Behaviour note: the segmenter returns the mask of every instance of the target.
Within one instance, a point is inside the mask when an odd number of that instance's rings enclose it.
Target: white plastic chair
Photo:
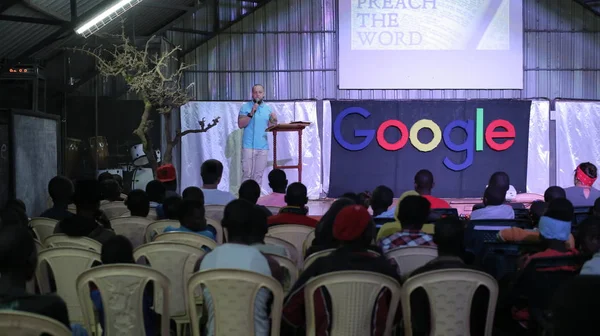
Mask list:
[[[100,210],[102,210],[109,219],[111,219],[119,217],[129,211],[127,207],[123,202],[118,201],[116,202],[109,202],[104,204],[100,206]]]
[[[255,300],[260,289],[264,288],[270,291],[272,295],[271,312],[271,336],[279,336],[284,293],[281,284],[273,278],[265,275],[249,271],[233,269],[212,269],[198,272],[191,277],[187,286],[188,303],[191,321],[198,321],[198,316],[193,298],[196,288],[201,285],[210,294],[214,309],[214,329],[215,335],[255,335],[254,310]],[[200,336],[199,323],[191,323],[193,336]]]
[[[278,214],[281,209],[281,207],[270,206],[266,206],[267,209],[274,215]]]
[[[308,226],[295,224],[283,224],[269,227],[267,235],[285,240],[295,246],[298,256],[301,256],[303,250],[303,246],[304,242],[308,236],[314,229]],[[303,262],[302,257],[299,257],[297,261],[300,268]]]
[[[214,220],[220,223],[223,218],[224,214],[224,210],[225,206],[221,205],[205,205],[205,216]]]
[[[277,262],[281,268],[285,270],[285,276],[283,285],[284,293],[287,294],[298,278],[299,274],[299,271],[297,267],[295,262],[294,262],[289,258],[284,257],[276,254],[267,253],[267,255]]]
[[[392,332],[394,319],[401,295],[401,286],[397,280],[388,276],[379,273],[360,271],[341,271],[326,274],[313,278],[306,283],[304,291],[306,318],[307,335],[315,335],[316,329],[314,294],[320,287],[325,287],[330,296],[332,305],[331,314],[332,325],[330,335],[335,336],[360,336],[372,334],[372,313],[382,290],[387,289],[391,292],[391,298],[388,308],[386,323],[386,328],[383,334],[389,336]]]
[[[55,227],[58,223],[58,221],[53,219],[40,217],[30,219],[29,225],[35,233],[38,240],[43,241],[49,236],[53,234]]]
[[[95,251],[99,253],[101,252],[102,244],[96,240],[86,237],[74,237],[68,236],[64,234],[55,234],[48,237],[44,240],[44,245],[49,248],[60,247],[72,247],[89,249]]]
[[[116,234],[125,236],[129,239],[133,246],[135,248],[143,244],[144,242],[146,228],[153,222],[147,218],[141,217],[137,217],[133,216],[131,217],[122,217],[111,219],[111,225]]]
[[[42,334],[47,334],[51,336],[71,336],[72,334],[70,330],[63,324],[51,318],[41,315],[19,311],[11,311],[5,310],[0,312],[0,335],[21,336],[38,336]]]
[[[407,278],[415,270],[438,257],[438,252],[436,247],[400,247],[388,251],[384,254],[386,258],[394,261],[397,266],[398,271],[402,278]]]
[[[304,241],[303,243],[302,252],[302,256],[305,257],[308,249],[312,244],[312,243],[315,238],[315,230],[313,229],[307,236]]]
[[[146,243],[152,242],[155,236],[164,232],[164,229],[170,226],[174,228],[179,228],[180,226],[179,221],[173,220],[158,220],[160,221],[155,221],[148,225],[145,230],[144,237]]]
[[[195,233],[187,232],[168,232],[157,235],[153,240],[157,242],[161,241],[178,242],[199,248],[206,247],[212,250],[217,247],[217,242],[207,237]]]
[[[218,244],[223,244],[224,240],[224,233],[223,228],[220,221],[215,220],[207,217],[206,220],[208,225],[210,225],[214,227],[216,231],[216,240]]]
[[[283,239],[271,236],[265,236],[264,239],[264,243],[268,245],[271,245],[280,246],[286,249],[287,253],[287,254],[292,261],[297,264],[299,263],[300,256],[297,249],[296,248],[293,244]]]
[[[138,260],[143,257],[148,261],[150,267],[160,272],[169,278],[170,282],[170,296],[171,301],[169,315],[176,323],[178,336],[182,334],[182,326],[190,323],[189,316],[187,312],[187,301],[186,288],[188,280],[190,279],[200,258],[205,255],[205,251],[200,248],[177,242],[165,242],[154,242],[143,245],[137,248],[134,252],[134,259]],[[155,310],[161,310],[160,305],[156,305]]]
[[[307,257],[304,261],[304,269],[307,269],[313,262],[319,258],[329,255],[337,249],[332,248],[313,253]]]
[[[146,266],[131,264],[110,264],[112,265],[97,266],[83,273],[77,278],[76,287],[85,320],[86,330],[92,330],[98,323],[94,311],[94,307],[90,294],[90,283],[94,283],[98,289],[102,298],[104,313],[104,336],[118,336],[122,335],[135,336],[145,336],[143,298],[147,283],[153,282],[155,290],[154,300],[162,303],[162,310],[156,312],[161,315],[161,326],[160,335],[169,336],[169,279],[158,271]]]
[[[77,296],[76,283],[77,277],[85,271],[91,268],[94,262],[101,262],[100,253],[88,249],[68,247],[59,247],[42,250],[38,255],[38,263],[36,273],[36,278],[42,294],[51,293],[51,288],[45,288],[49,279],[43,279],[44,273],[43,265],[46,263],[54,276],[57,294],[64,300],[67,306],[70,320],[74,323],[83,323],[83,317]]]
[[[470,316],[472,300],[477,289],[482,285],[489,290],[489,298],[484,336],[491,336],[498,293],[498,285],[495,279],[486,273],[465,269],[444,269],[446,270],[432,271],[411,277],[403,284],[402,293],[402,308],[405,331],[405,335],[412,335],[412,329],[410,296],[413,291],[419,288],[423,288],[428,296],[430,304],[430,335],[456,336],[461,335],[473,335],[470,331]]]
[[[31,280],[26,283],[26,291],[31,294],[36,294],[36,279],[34,276]],[[45,248],[37,239],[33,239],[36,247],[36,253],[41,253],[39,252],[45,249]],[[43,278],[46,279],[48,278],[47,273],[47,269],[44,274]],[[47,283],[45,288],[49,288],[49,283],[48,285]],[[45,268],[48,266],[44,265],[42,266]]]
[[[74,214],[76,214],[76,206],[73,204],[69,204],[67,210],[68,208],[68,211]]]

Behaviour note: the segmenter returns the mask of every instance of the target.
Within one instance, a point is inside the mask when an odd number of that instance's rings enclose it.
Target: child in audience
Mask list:
[[[505,204],[506,190],[496,186],[488,186],[484,193],[483,203],[485,207],[475,210],[471,214],[471,220],[501,219],[514,219],[514,211],[512,206]]]
[[[582,267],[580,274],[585,275],[600,275],[600,217],[595,216],[591,216],[580,223],[579,232],[578,232],[580,240],[581,252],[586,255],[591,255],[592,259],[588,260]]]
[[[205,236],[211,239],[216,240],[215,234],[211,231],[207,229],[207,225],[205,217],[205,212],[204,205],[199,202],[188,200],[181,202],[178,208],[178,218],[180,223],[180,227],[175,227],[169,226],[163,230],[166,232],[190,232]]]
[[[185,200],[190,200],[199,202],[203,204],[205,204],[204,195],[201,189],[197,187],[193,186],[192,186],[185,189],[182,194],[182,199]]]
[[[126,237],[119,235],[115,235],[103,244],[101,252],[101,260],[103,265],[118,264],[135,264],[133,253],[133,247],[130,241]],[[152,286],[148,285],[145,289],[143,299],[144,328],[146,332],[146,336],[151,336],[158,335],[157,330],[157,324],[160,320],[152,309],[153,301]],[[90,295],[95,309],[98,313],[100,323],[103,329],[105,324],[103,304],[100,291],[92,285],[91,291]]]
[[[295,224],[308,226],[314,228],[317,224],[317,220],[308,216],[308,209],[306,206],[308,202],[307,190],[306,186],[299,182],[294,182],[287,189],[285,199],[287,206],[281,208],[279,213],[268,218],[268,225],[289,224]]]
[[[236,198],[230,193],[231,192],[218,190],[218,186],[221,181],[223,170],[223,164],[217,160],[211,159],[204,162],[201,166],[201,177],[203,181],[202,191],[205,199],[205,204],[210,205],[225,205]]]
[[[134,189],[136,190],[131,191],[128,196],[124,203],[127,207],[130,212],[130,216],[141,217],[148,217],[150,209],[150,203],[149,198],[144,190],[138,189]]]
[[[273,169],[268,175],[269,185],[273,192],[270,194],[259,198],[257,204],[265,206],[282,207],[286,205],[285,200],[285,195],[288,182],[286,175],[284,171],[280,169]]]
[[[333,236],[333,227],[334,221],[340,211],[347,206],[356,205],[356,204],[353,200],[346,198],[338,198],[331,206],[319,221],[315,230],[315,237],[311,245],[306,252],[305,258],[314,253],[324,250],[338,247],[339,243]]]
[[[574,186],[565,188],[566,196],[575,206],[593,206],[596,199],[600,197],[600,191],[594,188],[593,185],[597,178],[597,169],[595,165],[589,162],[584,162],[577,166],[574,175]]]
[[[388,186],[380,185],[373,190],[372,196],[370,200],[370,206],[373,212],[373,218],[393,218],[393,212],[388,214],[388,208],[392,205],[394,196],[393,192]]]
[[[245,180],[241,185],[238,192],[239,198],[248,202],[256,206],[264,212],[268,217],[273,215],[271,211],[267,207],[260,205],[256,205],[261,193],[260,187],[256,181],[252,180]]]
[[[329,255],[316,259],[309,267],[304,270],[290,292],[284,303],[281,335],[292,335],[296,330],[305,328],[306,318],[304,289],[307,282],[317,276],[334,272],[347,270],[368,271],[382,274],[393,278],[400,282],[400,278],[395,268],[385,257],[370,250],[370,245],[375,235],[375,226],[366,208],[357,204],[343,208],[338,214],[333,225],[333,237],[340,242],[340,247]],[[326,335],[332,324],[330,317],[332,313],[328,290],[324,287],[317,291],[320,295],[314,303],[314,309],[316,321],[317,335]],[[385,288],[378,296],[374,311],[369,312],[372,318],[370,335],[382,335],[386,325],[387,315],[391,293]]]
[[[41,217],[54,219],[59,221],[74,215],[68,211],[68,206],[73,200],[74,188],[72,182],[67,178],[63,176],[56,176],[50,180],[48,187],[48,191],[53,202],[53,207],[43,212],[40,216]]]
[[[378,244],[384,253],[395,248],[401,248],[415,246],[435,246],[432,236],[422,231],[423,226],[427,221],[430,211],[430,204],[428,200],[420,196],[406,196],[397,207],[397,218],[401,226],[401,230],[388,236],[378,240]]]

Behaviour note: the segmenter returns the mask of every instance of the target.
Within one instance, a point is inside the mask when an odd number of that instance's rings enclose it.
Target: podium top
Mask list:
[[[302,130],[311,124],[310,122],[298,121],[294,121],[294,122],[279,124],[269,127],[265,130],[268,132],[279,131],[293,131]]]

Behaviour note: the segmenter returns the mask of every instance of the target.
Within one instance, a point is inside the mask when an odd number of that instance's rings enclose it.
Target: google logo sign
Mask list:
[[[501,119],[493,120],[484,129],[484,108],[477,108],[475,120],[455,120],[446,125],[443,131],[434,121],[427,119],[418,120],[409,128],[399,120],[386,120],[376,130],[370,129],[358,129],[354,131],[354,137],[364,139],[359,143],[350,143],[343,138],[341,130],[343,121],[348,115],[357,114],[366,119],[372,114],[365,109],[358,107],[351,107],[342,111],[334,121],[333,130],[336,141],[344,148],[351,151],[360,151],[367,147],[375,138],[380,147],[389,151],[396,151],[401,149],[410,141],[413,147],[422,152],[429,152],[438,147],[442,140],[447,148],[455,152],[466,152],[466,159],[460,163],[455,163],[447,157],[443,160],[443,164],[448,168],[455,171],[462,171],[473,164],[474,155],[475,151],[483,151],[484,138],[488,147],[496,151],[504,151],[512,146],[516,135],[514,125],[508,121]],[[396,128],[400,133],[400,139],[392,144],[386,140],[384,135],[387,128]],[[465,141],[458,144],[452,141],[451,134],[454,129],[462,129],[466,135]],[[433,137],[428,143],[421,142],[418,137],[419,131],[426,129],[432,131]]]

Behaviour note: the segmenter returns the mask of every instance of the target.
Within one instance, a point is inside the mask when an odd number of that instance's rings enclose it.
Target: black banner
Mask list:
[[[530,101],[510,100],[470,100],[466,101],[331,101],[333,131],[329,196],[337,197],[346,192],[372,190],[378,185],[385,185],[393,189],[396,195],[414,188],[414,174],[421,169],[428,169],[434,174],[435,180],[434,196],[458,198],[469,197],[481,197],[491,174],[497,171],[503,171],[509,174],[513,186],[520,192],[525,192],[526,186]]]

